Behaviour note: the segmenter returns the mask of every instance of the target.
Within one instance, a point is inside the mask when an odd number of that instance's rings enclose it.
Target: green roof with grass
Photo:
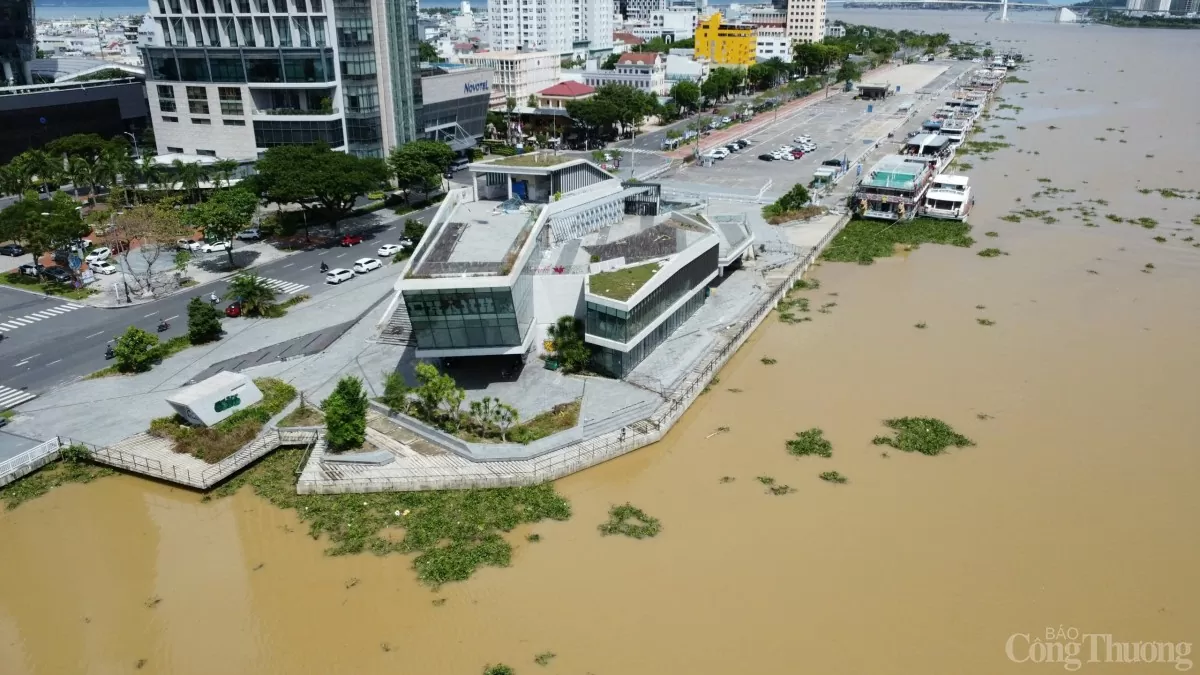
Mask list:
[[[652,262],[644,264],[591,275],[589,279],[589,291],[593,294],[616,300],[625,301],[631,297],[655,275],[659,268],[659,263]]]
[[[515,155],[498,159],[488,163],[496,165],[522,167],[551,167],[571,161],[578,158],[575,157],[556,155],[538,152],[534,153]]]

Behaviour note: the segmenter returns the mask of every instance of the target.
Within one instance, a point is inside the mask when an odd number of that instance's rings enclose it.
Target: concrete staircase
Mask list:
[[[398,298],[396,307],[380,334],[377,342],[388,344],[399,345],[407,345],[413,342],[411,335],[412,328],[406,305],[402,296]]]

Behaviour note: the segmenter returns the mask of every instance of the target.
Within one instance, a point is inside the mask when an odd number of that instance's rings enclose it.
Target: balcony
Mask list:
[[[283,108],[255,109],[252,113],[256,116],[303,116],[326,117],[340,114],[340,109],[336,107],[317,109]]]

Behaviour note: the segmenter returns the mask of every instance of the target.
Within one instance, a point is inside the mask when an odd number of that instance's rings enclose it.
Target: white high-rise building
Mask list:
[[[587,42],[589,50],[611,48],[612,42],[614,0],[488,0],[490,46],[493,51],[544,51],[566,55],[574,53],[574,44]]]
[[[826,12],[826,0],[787,0],[786,36],[797,44],[820,42],[825,34]]]

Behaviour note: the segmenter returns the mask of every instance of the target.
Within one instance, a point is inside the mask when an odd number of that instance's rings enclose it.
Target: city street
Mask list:
[[[0,411],[109,365],[104,357],[105,345],[132,325],[154,333],[160,320],[167,320],[171,328],[157,336],[163,341],[187,333],[186,305],[193,297],[207,299],[212,292],[222,299],[218,306],[223,310],[229,303],[224,297],[229,281],[223,280],[187,289],[154,302],[122,308],[100,309],[0,286],[0,394]],[[362,243],[355,246],[302,251],[253,269],[275,289],[280,302],[300,293],[316,296],[331,288],[318,268],[324,261],[331,268],[350,268],[355,259],[376,257],[376,250],[383,244],[398,243],[404,220],[411,218],[427,223],[436,211],[434,207],[388,221],[381,230],[365,235]],[[384,260],[385,268],[367,273],[372,277],[394,274],[397,269]],[[222,319],[228,323],[242,319]],[[221,257],[225,253],[208,254]]]

